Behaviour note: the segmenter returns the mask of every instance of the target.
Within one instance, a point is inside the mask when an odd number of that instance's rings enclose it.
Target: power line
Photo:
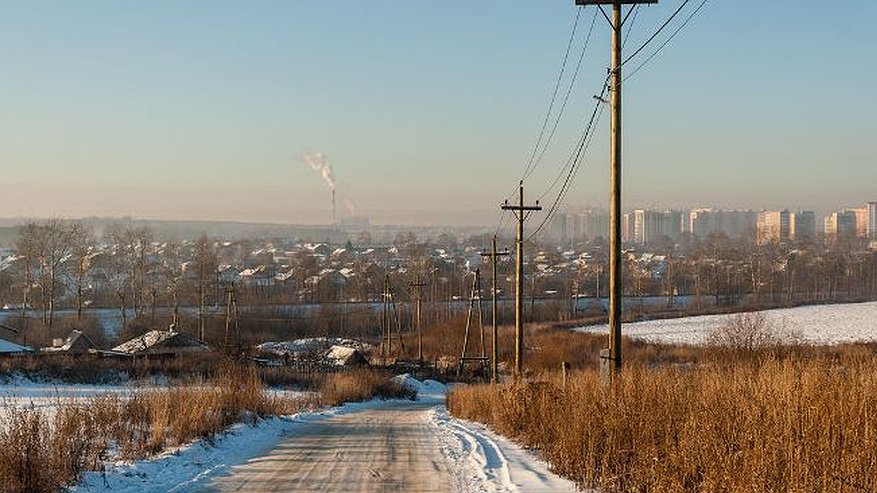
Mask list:
[[[646,48],[673,20],[684,8],[691,0],[684,0],[676,10],[650,37],[631,54],[624,59],[620,66],[621,68]]]
[[[633,76],[659,54],[659,52],[683,30],[686,26],[700,11],[704,7],[708,0],[702,0],[701,2],[665,41],[648,57],[634,69],[623,78],[624,82]]]
[[[526,178],[532,172],[530,168],[535,168],[534,163],[537,153],[543,139],[548,122],[553,111],[557,96],[565,71],[572,45],[574,41],[582,9],[577,9],[574,23],[569,38],[558,75],[554,87],[546,114],[540,127],[540,131],[535,145],[532,151],[523,175],[522,180]]]
[[[555,121],[554,127],[549,137],[549,142],[557,128],[561,116],[571,92],[573,84],[578,73],[592,34],[595,22],[599,11],[595,10],[591,25],[574,74],[562,106],[561,107],[561,112]],[[638,16],[640,4],[636,4],[629,11],[622,24],[628,26],[627,33],[629,37]],[[573,154],[562,167],[550,186],[539,198],[540,201],[551,192],[563,176],[565,171],[573,159]],[[553,214],[557,205],[553,206],[543,222],[547,222]],[[542,158],[547,149],[548,144],[546,144],[541,153],[536,165]],[[625,43],[630,39],[626,37]],[[537,231],[542,228],[540,223],[540,227]],[[630,19],[628,24],[628,18]]]
[[[578,146],[568,163],[563,169],[569,168],[564,182],[547,214],[533,233],[527,239],[531,239],[542,230],[557,210],[557,208],[568,190],[572,179],[580,165],[582,158],[592,139],[596,122],[602,113],[602,108],[605,94],[608,87],[608,77],[603,85],[600,95],[595,97],[597,100],[589,121],[583,133],[582,137]],[[551,188],[555,185],[562,173],[560,174]]]
[[[597,15],[596,11],[593,17],[573,74],[567,87],[566,92],[561,105],[554,120],[552,128],[537,158],[529,172],[522,178],[525,180],[533,173],[542,161],[555,135],[570,98],[588,48],[596,22]]]
[[[635,4],[627,15],[631,16],[626,35],[622,44],[622,49],[625,47],[630,38],[630,35],[632,31],[639,12],[640,4]],[[622,24],[627,24],[627,16]]]

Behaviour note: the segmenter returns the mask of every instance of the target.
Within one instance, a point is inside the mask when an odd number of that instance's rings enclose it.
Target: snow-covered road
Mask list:
[[[375,401],[344,406],[327,412],[302,415],[294,418],[269,420],[255,427],[240,426],[211,446],[196,444],[154,460],[114,466],[105,479],[96,473],[90,473],[75,491],[102,492],[172,492],[182,493],[255,492],[401,492],[506,493],[575,492],[574,484],[548,472],[548,466],[534,455],[478,425],[450,418],[443,405],[443,386],[432,381],[421,385],[419,401]]]
[[[274,492],[283,491],[307,493],[316,492],[372,492],[401,491],[415,493],[433,493],[448,492],[450,473],[435,438],[435,430],[430,424],[427,413],[430,408],[429,404],[389,401],[380,406],[351,413],[333,416],[323,420],[303,424],[264,455],[254,458],[216,478],[198,492]]]

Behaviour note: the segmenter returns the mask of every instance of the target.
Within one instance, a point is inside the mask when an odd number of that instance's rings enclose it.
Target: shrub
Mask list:
[[[323,381],[320,390],[321,399],[323,403],[330,406],[336,406],[348,402],[356,402],[368,400],[373,398],[390,399],[415,399],[418,394],[415,390],[372,370],[366,369],[361,369],[350,372],[331,374]]]

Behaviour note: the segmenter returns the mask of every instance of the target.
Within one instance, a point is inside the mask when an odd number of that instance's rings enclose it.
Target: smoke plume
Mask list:
[[[330,190],[334,191],[336,187],[333,172],[326,156],[323,152],[314,152],[310,153],[306,152],[302,154],[302,159],[314,170],[320,174]]]

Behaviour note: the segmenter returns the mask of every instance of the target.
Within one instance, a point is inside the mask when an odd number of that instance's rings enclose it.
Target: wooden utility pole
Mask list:
[[[501,256],[507,256],[511,254],[506,250],[502,252],[497,252],[497,236],[493,235],[492,250],[490,253],[484,252],[480,253],[484,257],[491,258],[492,264],[492,293],[491,297],[492,305],[492,334],[493,332],[492,347],[491,381],[498,384],[498,305],[497,301],[498,283],[498,258]]]
[[[419,275],[415,275],[415,281],[409,285],[416,288],[416,304],[415,306],[416,328],[418,336],[418,361],[422,363],[423,361],[423,346],[421,318],[422,310],[422,288],[428,285],[428,283],[421,280]]]
[[[622,302],[621,211],[622,127],[621,123],[622,113],[622,30],[623,26],[622,5],[655,4],[658,0],[575,0],[576,6],[595,5],[602,10],[604,5],[613,5],[613,16],[611,20],[613,34],[612,53],[612,66],[610,70],[611,113],[610,212],[610,294],[609,323],[610,333],[608,350],[601,351],[601,366],[610,367],[611,371],[604,372],[611,377],[622,369],[621,327],[622,315]]]
[[[386,275],[384,281],[383,298],[382,321],[381,325],[382,327],[382,345],[381,343],[382,351],[382,356],[387,357],[389,356],[391,349],[391,330],[390,323],[389,300],[389,275]]]
[[[523,285],[523,254],[524,232],[524,222],[532,212],[542,210],[538,202],[533,206],[524,206],[524,197],[523,180],[519,185],[519,201],[517,205],[510,205],[507,200],[500,209],[513,211],[517,220],[516,249],[516,295],[515,326],[516,330],[515,339],[515,376],[521,376],[523,368]]]
[[[236,294],[234,284],[232,283],[226,287],[225,292],[227,297],[226,310],[225,333],[225,339],[224,343],[227,351],[231,353],[234,346],[234,353],[240,353],[240,335],[237,317]],[[231,336],[232,324],[234,327],[234,343],[232,343]]]

